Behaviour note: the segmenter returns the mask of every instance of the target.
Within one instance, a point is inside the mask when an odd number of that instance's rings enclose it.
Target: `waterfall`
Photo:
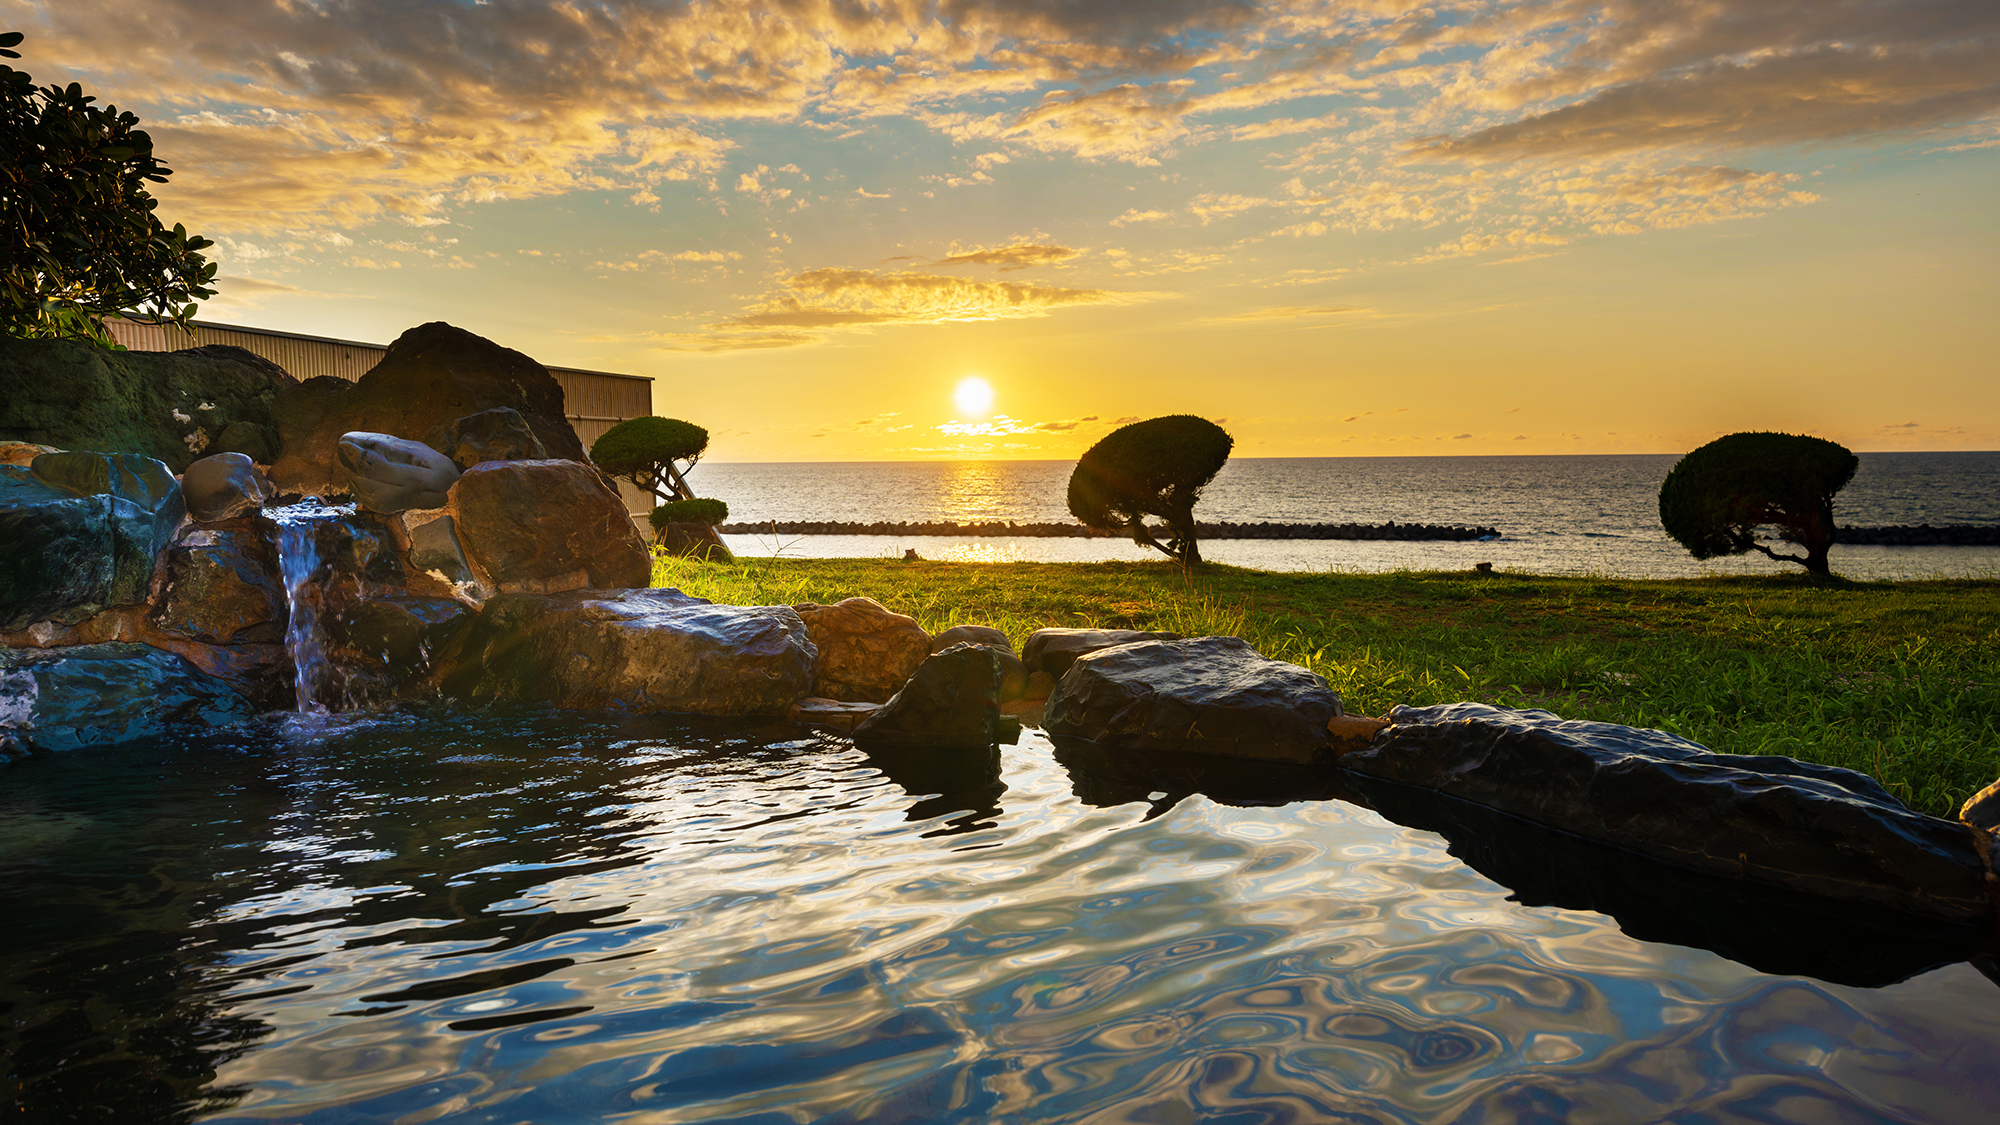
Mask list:
[[[264,511],[277,527],[278,562],[286,593],[288,615],[286,646],[294,667],[295,711],[304,714],[327,711],[314,697],[330,666],[318,630],[319,600],[311,585],[322,565],[314,533],[318,525],[344,515],[344,510],[309,501],[280,508],[271,508]]]

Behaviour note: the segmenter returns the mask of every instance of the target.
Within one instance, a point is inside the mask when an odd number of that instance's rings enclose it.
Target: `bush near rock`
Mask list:
[[[1000,716],[998,695],[1001,672],[996,651],[984,645],[962,644],[924,658],[909,679],[880,710],[862,720],[852,731],[856,744],[947,749],[984,749],[1004,740],[1014,741]]]
[[[1343,712],[1340,699],[1321,677],[1301,667],[1263,657],[1244,640],[1233,637],[1205,637],[1179,640],[1143,641],[1097,650],[1077,658],[1049,697],[1043,715],[1043,727],[1053,735],[1084,738],[1103,746],[1143,752],[1189,752],[1310,763],[1327,751],[1329,720]]]
[[[582,461],[584,450],[565,417],[562,389],[545,367],[525,355],[443,322],[432,322],[408,330],[392,343],[381,362],[354,383],[322,376],[287,389],[275,405],[282,422],[283,451],[270,472],[280,490],[324,497],[342,495],[347,489],[336,460],[336,445],[341,434],[360,431],[421,441],[437,427],[499,406],[516,410],[550,457]]]
[[[1043,672],[1060,681],[1077,658],[1088,653],[1114,646],[1148,640],[1181,640],[1179,633],[1141,631],[1062,628],[1047,628],[1032,633],[1021,650],[1021,661],[1029,673]]]
[[[72,625],[110,606],[140,603],[147,597],[159,553],[172,539],[185,512],[181,490],[164,463],[149,457],[73,451],[38,455],[28,467],[0,466],[0,580],[0,630],[19,629],[42,619]]]
[[[68,450],[83,449],[145,456],[161,461],[177,474],[199,457],[234,451],[268,464],[279,454],[280,442],[275,403],[298,383],[278,366],[244,349],[213,345],[170,353],[107,350],[81,341],[0,338],[0,439],[45,444]]]
[[[606,708],[755,717],[784,716],[795,701],[811,694],[815,649],[798,614],[786,606],[745,607],[716,605],[667,588],[548,594],[502,594],[487,601],[475,622],[436,658],[434,682],[446,697],[467,702],[522,702],[573,708]]]
[[[254,710],[236,691],[178,656],[143,644],[109,643],[57,649],[0,649],[0,728],[36,751],[62,751],[113,744],[185,730],[211,729],[252,717]]]
[[[652,559],[640,539],[621,498],[603,476],[590,467],[572,460],[486,462],[466,472],[451,488],[445,505],[473,576],[487,591],[553,593],[586,588],[609,589],[645,587],[651,580]]]
[[[1953,922],[1992,917],[1984,867],[1964,825],[1911,812],[1872,779],[1852,771],[1780,757],[1719,754],[1665,732],[1559,718],[1545,710],[1511,711],[1473,702],[1422,708],[1394,707],[1388,716],[1393,725],[1363,749],[1340,756],[1340,767],[1365,776],[1431,790],[1594,840],[1607,842],[1677,866]]]
[[[244,454],[230,452],[204,457],[190,464],[181,477],[181,485],[189,517],[198,522],[211,523],[232,519],[259,510],[275,491],[252,459]]]
[[[853,597],[831,606],[808,603],[794,606],[820,654],[812,695],[839,700],[882,703],[895,694],[930,653],[930,637],[912,617],[892,612],[870,597]]]

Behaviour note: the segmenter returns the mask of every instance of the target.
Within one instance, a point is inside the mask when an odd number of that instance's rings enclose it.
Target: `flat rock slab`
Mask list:
[[[1179,633],[1121,630],[1050,628],[1037,631],[1029,636],[1020,653],[1021,662],[1028,673],[1044,672],[1055,680],[1063,677],[1076,659],[1088,653],[1119,645],[1151,640],[1181,640]]]
[[[717,605],[667,589],[630,589],[549,595],[507,593],[488,600],[474,623],[435,658],[436,682],[443,695],[460,700],[537,703],[569,708],[604,708],[754,717],[784,716],[795,701],[811,693],[816,652],[797,613],[787,606],[748,607]]]
[[[1341,701],[1324,679],[1302,667],[1265,658],[1239,637],[1208,637],[1191,639],[1144,641],[1105,648],[1079,656],[1047,700],[1042,725],[1052,735],[1082,738],[1106,747],[1145,752],[1188,752],[1280,761],[1311,762],[1328,750],[1328,721],[1343,713]]]
[[[191,729],[212,729],[253,717],[255,709],[234,690],[177,655],[137,643],[108,643],[57,649],[0,649],[0,729],[37,751],[64,751],[108,745]]]
[[[789,717],[793,722],[825,727],[850,733],[859,723],[881,710],[882,704],[844,701],[819,697],[810,697],[797,701],[790,710]]]
[[[1983,866],[1966,826],[1912,812],[1864,774],[1780,757],[1719,754],[1666,732],[1560,718],[1544,710],[1512,711],[1473,702],[1422,708],[1396,707],[1387,716],[1393,725],[1363,749],[1341,755],[1340,767],[1370,777],[1429,789],[1596,841],[1606,842],[1686,869],[1758,882],[1959,923],[1991,916]]]

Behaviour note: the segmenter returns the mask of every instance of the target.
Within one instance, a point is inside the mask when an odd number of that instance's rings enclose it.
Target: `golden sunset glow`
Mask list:
[[[553,364],[656,376],[656,410],[708,426],[713,460],[1072,458],[1124,419],[1186,412],[1224,421],[1240,456],[1681,451],[1734,429],[1809,431],[1861,450],[1999,447],[1999,228],[1990,215],[2000,158],[2000,10],[1988,0],[1720,0],[1715,4],[1485,0],[1419,5],[1273,0],[986,4],[641,2],[275,4],[269,0],[2,0],[38,81],[74,81],[140,116],[176,175],[159,189],[161,217],[215,238],[221,293],[202,318],[379,342],[425,320],[448,320]],[[984,410],[940,394],[940,373],[974,370],[1005,394]]]
[[[975,376],[970,376],[961,381],[954,392],[954,403],[961,415],[970,418],[982,418],[990,413],[994,403],[994,393],[992,387],[985,379]]]

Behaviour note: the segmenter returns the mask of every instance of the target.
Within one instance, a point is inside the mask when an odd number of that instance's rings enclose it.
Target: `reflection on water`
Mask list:
[[[715,724],[569,716],[381,719],[187,749],[159,746],[37,759],[15,769],[0,797],[0,880],[10,921],[0,956],[9,1073],[30,1116],[269,1121],[1016,1121],[1979,1120],[2000,1093],[1992,986],[1962,964],[1873,991],[1761,973],[1709,952],[1636,940],[1590,910],[1520,904],[1428,833],[1402,828],[1332,794],[1287,803],[1221,770],[1202,777],[1098,770],[1030,733],[993,763],[874,759],[836,738]]]

